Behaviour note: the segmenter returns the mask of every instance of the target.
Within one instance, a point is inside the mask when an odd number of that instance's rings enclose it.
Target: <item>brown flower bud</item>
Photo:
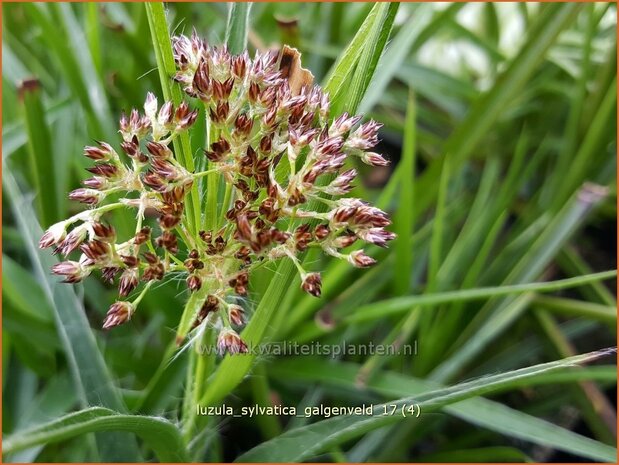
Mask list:
[[[170,149],[166,146],[160,143],[154,141],[150,141],[146,144],[146,148],[153,157],[161,159],[170,159],[173,155]]]
[[[367,242],[369,242],[384,248],[387,247],[387,242],[391,240],[395,239],[396,235],[382,228],[370,228],[368,229],[361,229],[356,232],[357,236]]]
[[[229,285],[234,288],[236,293],[239,295],[246,295],[247,293],[248,275],[246,271],[240,273],[234,278],[229,281]]]
[[[95,175],[101,176],[105,178],[111,179],[116,177],[118,173],[118,169],[115,165],[108,163],[101,163],[91,167],[86,170]]]
[[[249,118],[246,113],[240,113],[236,118],[234,123],[235,131],[235,135],[244,137],[249,135],[252,129],[253,125],[253,119]]]
[[[65,262],[60,262],[52,266],[52,272],[57,275],[65,276],[64,283],[75,283],[79,282],[88,274],[82,267],[79,262],[71,261],[63,261]]]
[[[364,152],[361,156],[361,160],[365,163],[372,166],[387,166],[391,163],[381,155],[377,153],[373,152]]]
[[[86,146],[84,149],[84,155],[89,158],[96,161],[104,161],[109,160],[111,156],[114,152],[113,148],[108,144],[104,142],[97,142],[99,146],[98,147],[92,146]]]
[[[109,245],[101,241],[97,240],[91,240],[90,242],[81,245],[80,249],[87,257],[96,262],[97,261],[102,260],[108,255],[109,249]]]
[[[131,293],[137,286],[139,277],[139,272],[137,268],[127,268],[123,273],[119,281],[119,294],[121,297],[125,297]]]
[[[202,240],[207,243],[210,243],[212,239],[212,233],[211,231],[207,231],[201,230],[200,232],[199,230],[199,235]]]
[[[247,241],[250,241],[252,238],[252,229],[246,214],[239,214],[236,218],[237,230],[239,234],[240,239]]]
[[[320,297],[321,293],[321,287],[322,283],[320,273],[309,273],[302,276],[302,289],[306,292],[316,297]]]
[[[67,234],[59,245],[57,251],[63,255],[67,255],[79,247],[88,236],[87,230],[84,226],[80,225]]]
[[[139,263],[139,258],[135,256],[129,255],[121,255],[120,257],[122,261],[127,267],[132,268],[136,267]]]
[[[114,228],[110,225],[105,225],[99,222],[93,222],[92,224],[93,232],[95,233],[95,237],[100,240],[106,242],[113,242],[116,236]]]
[[[150,233],[151,231],[150,227],[146,226],[142,228],[135,235],[133,241],[134,245],[140,245],[148,241],[150,237]]]
[[[297,250],[302,251],[307,249],[309,243],[312,239],[312,235],[310,231],[310,224],[305,224],[300,226],[296,229],[294,233],[294,237],[295,243]]]
[[[109,329],[113,327],[118,326],[124,323],[130,319],[135,310],[134,306],[130,302],[122,301],[117,301],[110,307],[104,320],[103,325],[103,329]]]
[[[97,190],[84,188],[78,188],[69,193],[69,199],[81,202],[89,205],[93,205],[98,203],[102,200],[105,195]]]
[[[243,308],[239,306],[234,304],[230,304],[228,308],[228,316],[230,321],[236,326],[242,326],[244,323],[244,313]]]
[[[374,265],[377,261],[368,256],[361,250],[357,250],[348,255],[348,261],[353,265],[360,268],[365,268]]]
[[[315,229],[314,233],[314,237],[318,240],[322,240],[326,238],[330,233],[330,229],[328,225],[324,224],[319,224]]]
[[[215,162],[220,162],[228,155],[230,150],[230,144],[226,139],[222,138],[220,140],[211,144],[210,151],[204,151],[205,154],[210,161]]]
[[[158,222],[162,229],[169,230],[174,228],[180,223],[182,219],[180,215],[170,214],[164,214],[159,217]]]
[[[192,274],[188,276],[187,281],[187,285],[189,289],[193,292],[197,291],[201,288],[202,284],[202,280],[201,279],[198,275]]]
[[[101,269],[102,275],[102,279],[107,282],[111,284],[114,280],[116,276],[120,271],[121,270],[119,267],[113,266],[108,266]]]
[[[217,345],[219,353],[223,356],[227,350],[229,354],[233,355],[241,353],[247,353],[248,351],[247,345],[245,343],[236,332],[231,329],[226,328],[221,331],[218,337]]]
[[[171,231],[165,230],[160,237],[157,238],[156,241],[157,246],[164,248],[170,253],[175,254],[178,252],[178,243],[176,235]]]
[[[158,192],[164,192],[168,187],[168,183],[162,178],[154,172],[149,170],[142,176],[142,182],[147,186],[153,189]]]
[[[96,177],[89,178],[82,181],[80,182],[87,188],[101,190],[105,188],[108,184],[108,180],[107,179],[103,177],[95,176]]]
[[[41,238],[39,242],[39,248],[43,249],[60,243],[66,236],[66,225],[63,221],[55,224],[48,228]]]

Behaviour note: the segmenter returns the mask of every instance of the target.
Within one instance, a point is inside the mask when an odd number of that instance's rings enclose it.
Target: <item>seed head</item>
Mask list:
[[[313,84],[312,74],[300,67],[300,53],[288,47],[279,52],[231,55],[225,47],[213,47],[195,35],[173,37],[173,52],[176,68],[174,79],[190,99],[186,102],[160,101],[154,93],[148,92],[142,109],[133,109],[119,118],[120,136],[118,153],[112,144],[103,141],[84,148],[84,155],[93,162],[83,186],[69,193],[69,198],[86,204],[88,209],[50,227],[40,239],[40,248],[53,247],[63,256],[79,249],[82,255],[79,261],[65,260],[51,269],[68,282],[78,282],[97,269],[105,281],[117,283],[119,296],[124,299],[143,285],[143,291],[134,302],[117,301],[110,309],[103,325],[105,329],[127,322],[152,281],[180,279],[200,306],[191,325],[222,328],[218,340],[219,352],[244,353],[248,347],[230,327],[244,325],[246,317],[242,307],[228,302],[248,294],[252,274],[260,264],[282,259],[293,260],[300,274],[303,291],[319,298],[323,281],[319,273],[304,269],[299,255],[312,247],[364,269],[376,261],[361,250],[342,251],[360,241],[384,247],[396,236],[386,229],[391,223],[387,214],[359,199],[345,197],[352,189],[358,170],[349,167],[351,160],[381,167],[389,162],[375,151],[381,125],[374,121],[362,123],[361,115],[331,115],[329,96]],[[171,142],[191,129],[198,114],[194,106],[204,113],[215,137],[197,153],[178,156]],[[106,212],[121,207],[135,212],[135,232],[125,237],[118,237],[125,228],[117,228],[101,219]],[[218,217],[208,217],[204,199],[213,199],[209,192],[212,177],[218,177],[225,196],[216,195]],[[185,156],[195,155],[193,166],[208,166],[208,171],[188,170]],[[207,223],[211,229],[200,231],[195,226]],[[185,341],[187,334],[178,334],[177,341]]]

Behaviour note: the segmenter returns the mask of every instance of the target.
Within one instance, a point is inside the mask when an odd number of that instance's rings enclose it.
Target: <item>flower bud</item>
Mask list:
[[[228,316],[230,321],[236,326],[242,326],[244,323],[244,313],[243,309],[239,305],[231,304],[228,308]]]
[[[202,285],[202,281],[201,279],[198,275],[192,274],[188,276],[187,281],[187,285],[190,291],[194,292],[199,290]]]
[[[105,194],[96,190],[92,189],[84,188],[79,188],[72,191],[68,196],[70,200],[73,200],[90,205],[98,204],[105,196]]]
[[[226,351],[230,354],[233,355],[241,353],[247,353],[248,351],[247,345],[245,343],[235,331],[231,329],[225,328],[219,334],[217,343],[217,347],[220,354],[224,355]]]
[[[146,226],[142,228],[135,235],[133,241],[134,245],[140,245],[144,243],[149,240],[150,236],[150,231],[151,231],[150,227]]]
[[[378,153],[370,152],[364,152],[361,156],[361,160],[365,163],[372,166],[387,166],[391,163],[386,159]]]
[[[103,325],[103,329],[108,329],[122,324],[129,320],[134,312],[136,308],[130,302],[122,301],[117,301],[110,307],[104,320]]]
[[[374,265],[377,261],[368,256],[362,250],[358,250],[351,253],[347,258],[349,262],[356,267],[365,268]]]
[[[144,105],[144,111],[146,116],[154,121],[158,105],[157,99],[152,92],[148,92]]]
[[[83,224],[74,228],[64,239],[58,246],[58,252],[63,255],[67,255],[79,247],[82,243],[88,236],[87,226]]]
[[[321,287],[322,283],[320,273],[309,273],[302,276],[302,289],[306,292],[316,297],[320,297],[321,293]]]
[[[81,281],[84,277],[88,275],[88,272],[82,267],[80,263],[73,261],[65,261],[56,264],[52,266],[52,272],[57,275],[65,276],[64,283],[76,283]]]
[[[386,247],[388,241],[395,239],[396,235],[382,228],[371,228],[367,229],[361,229],[356,231],[356,235],[365,241],[372,243],[381,247]]]
[[[60,222],[56,223],[48,228],[41,238],[39,242],[39,247],[41,249],[50,247],[50,246],[59,244],[66,236],[66,232],[67,224],[64,220]]]
[[[99,146],[98,147],[92,146],[86,146],[84,149],[84,155],[89,158],[96,161],[108,161],[114,152],[113,148],[108,144],[104,142],[98,142]]]
[[[106,242],[114,242],[116,236],[115,229],[110,225],[106,225],[97,221],[92,223],[92,228],[96,239]]]
[[[137,268],[127,268],[123,273],[119,281],[119,294],[121,297],[125,297],[131,293],[137,286],[139,277],[139,272]]]

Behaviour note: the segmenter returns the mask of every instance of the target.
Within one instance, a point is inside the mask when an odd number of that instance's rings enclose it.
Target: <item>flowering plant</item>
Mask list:
[[[66,256],[79,249],[81,257],[56,264],[52,272],[64,276],[67,283],[77,283],[98,269],[104,280],[112,282],[118,277],[119,297],[126,298],[144,282],[141,292],[132,300],[120,300],[111,305],[102,327],[108,329],[128,321],[152,283],[181,273],[198,309],[180,324],[177,340],[180,344],[190,330],[207,323],[220,329],[217,346],[221,352],[245,352],[248,348],[232,327],[244,325],[244,312],[236,297],[247,295],[250,276],[255,269],[280,258],[292,260],[299,272],[303,290],[319,298],[323,281],[319,272],[306,270],[298,254],[313,246],[332,256],[346,260],[356,267],[368,267],[376,262],[362,250],[346,251],[357,239],[383,247],[396,236],[384,228],[391,223],[385,212],[358,199],[345,197],[350,191],[357,171],[346,166],[347,159],[356,158],[370,165],[386,165],[386,159],[371,150],[378,142],[377,133],[381,125],[373,121],[358,125],[362,117],[343,114],[333,119],[329,111],[329,97],[317,86],[296,86],[288,79],[282,65],[283,52],[257,53],[252,61],[246,52],[233,56],[224,48],[211,47],[194,34],[191,38],[182,35],[173,39],[176,79],[190,98],[201,100],[208,119],[210,144],[202,151],[210,169],[192,173],[179,162],[169,144],[194,124],[199,113],[184,102],[176,107],[169,101],[160,106],[153,93],[147,94],[142,115],[136,108],[120,119],[122,157],[108,142],[85,148],[84,155],[96,162],[88,171],[94,176],[82,182],[84,186],[71,192],[68,197],[92,207],[50,227],[40,240],[40,248],[55,246],[58,253]],[[218,217],[209,219],[214,229],[198,229],[189,222],[186,205],[190,190],[206,176],[225,180]],[[136,209],[135,236],[119,241],[113,226],[101,222],[103,213],[123,207]],[[154,229],[143,223],[148,212],[156,213],[158,226]],[[118,202],[104,203],[109,194],[123,193]],[[206,195],[219,195],[217,184],[208,185]],[[202,223],[207,214],[200,212]]]

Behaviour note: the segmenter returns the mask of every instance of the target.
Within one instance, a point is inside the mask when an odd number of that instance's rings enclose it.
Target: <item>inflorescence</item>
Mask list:
[[[370,165],[387,165],[385,158],[370,150],[378,143],[377,132],[381,125],[373,121],[358,125],[362,117],[344,114],[332,120],[329,113],[329,97],[317,86],[304,86],[296,93],[280,68],[281,55],[275,52],[257,53],[252,61],[247,53],[232,55],[224,48],[211,47],[194,35],[174,37],[174,56],[178,71],[175,78],[188,96],[201,101],[209,124],[210,145],[203,151],[209,170],[190,173],[174,154],[170,142],[193,126],[199,113],[184,102],[175,107],[171,101],[160,106],[152,92],[147,95],[143,115],[135,109],[120,119],[122,157],[110,144],[103,142],[85,148],[85,156],[96,162],[88,171],[94,175],[83,182],[84,187],[70,192],[69,197],[92,207],[50,227],[40,240],[40,248],[54,246],[57,253],[67,256],[80,249],[80,259],[60,262],[51,269],[68,283],[77,283],[98,269],[105,281],[118,282],[119,297],[125,299],[144,282],[143,290],[132,300],[119,300],[110,307],[102,327],[107,329],[128,321],[153,282],[183,273],[188,289],[200,298],[199,310],[194,316],[193,327],[209,323],[221,329],[217,343],[221,352],[242,353],[248,349],[233,328],[244,325],[244,311],[234,298],[247,295],[250,272],[261,264],[283,258],[292,259],[300,274],[303,291],[317,297],[321,295],[321,274],[305,270],[298,255],[310,247],[318,247],[327,254],[363,268],[376,262],[361,250],[344,251],[359,239],[383,247],[396,236],[384,229],[391,222],[384,212],[358,199],[346,197],[358,172],[354,169],[343,169],[347,158],[356,157]],[[190,228],[186,204],[200,177],[217,176],[225,180],[225,193],[216,230]],[[125,207],[137,210],[135,235],[119,243],[115,228],[100,219],[106,212]],[[144,226],[145,213],[156,211],[159,227]],[[119,201],[104,203],[112,193]]]

